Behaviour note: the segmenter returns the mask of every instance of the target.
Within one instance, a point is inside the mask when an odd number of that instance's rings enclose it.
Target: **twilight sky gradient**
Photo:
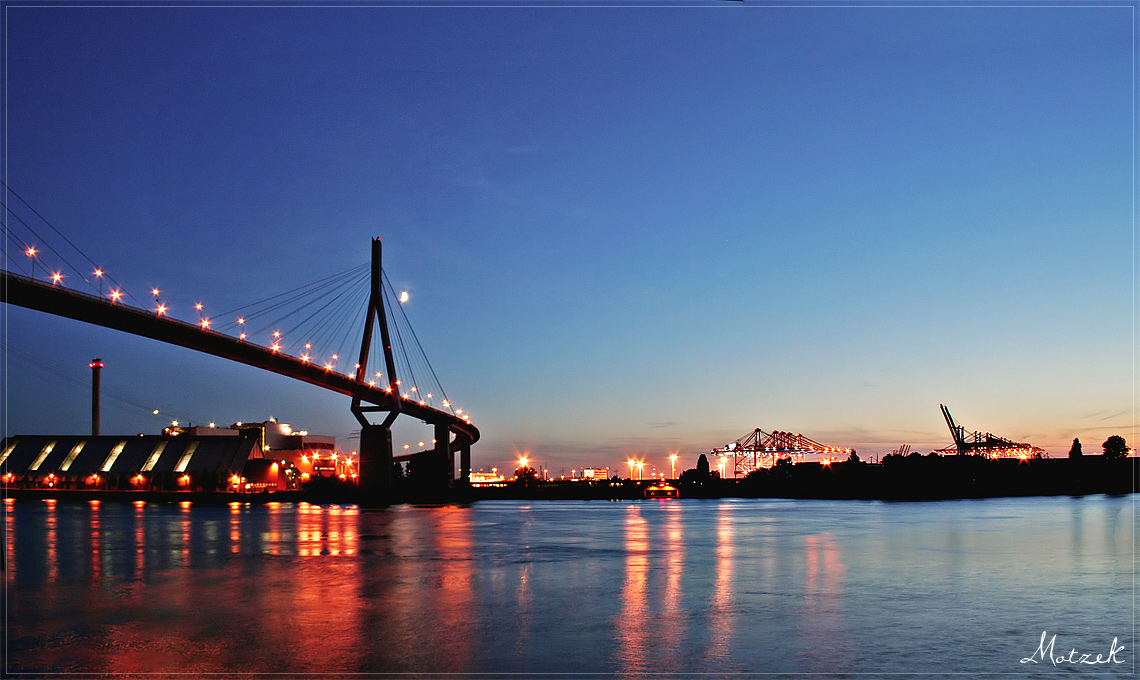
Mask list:
[[[588,465],[619,467],[632,454],[664,468],[671,450],[690,468],[699,454],[757,428],[792,431],[873,457],[907,442],[921,451],[951,443],[937,405],[944,402],[968,429],[986,430],[1064,455],[1075,436],[1093,453],[1111,433],[1135,442],[1135,6],[820,6],[707,1],[633,5],[426,6],[120,7],[5,5],[3,179],[89,255],[133,291],[156,286],[224,310],[368,261],[370,237],[383,238],[388,276],[412,294],[406,310],[451,400],[472,414],[484,437],[473,449],[474,467],[506,466],[520,450],[553,472]],[[23,309],[4,308],[4,434],[84,432],[89,428],[89,359],[105,359],[103,432],[157,432],[172,416],[196,422],[277,419],[348,442],[356,426],[344,397],[214,358]],[[396,444],[418,437],[405,423]]]

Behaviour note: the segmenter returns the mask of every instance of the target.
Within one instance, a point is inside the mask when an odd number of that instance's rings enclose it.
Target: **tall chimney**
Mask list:
[[[88,365],[92,370],[92,379],[91,420],[92,436],[100,436],[100,380],[101,370],[104,365],[100,358],[96,358]]]

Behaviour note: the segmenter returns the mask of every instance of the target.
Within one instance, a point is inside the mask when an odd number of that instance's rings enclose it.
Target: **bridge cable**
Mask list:
[[[67,258],[54,248],[48,240],[43,238],[35,229],[21,218],[18,214],[11,210],[7,204],[0,200],[0,205],[17,220],[27,228],[29,232],[43,243],[45,247],[63,262],[66,267],[79,274],[81,278],[91,286],[91,283]],[[7,222],[4,227],[8,227]]]
[[[89,262],[95,269],[100,270],[99,266],[29,203],[0,178],[0,185],[17,198],[43,222],[57,234],[81,256]],[[63,261],[65,265],[75,272],[89,285],[96,289],[96,285],[86,277],[79,268],[73,265],[64,257],[46,240],[6,203],[0,201],[6,212],[11,214],[33,234],[36,238],[45,243],[47,248]],[[107,275],[107,280],[137,304],[141,308],[143,304],[111,276]],[[5,233],[23,243],[23,249],[27,250],[28,244],[13,233],[5,219]],[[16,264],[17,260],[11,258],[11,254],[7,253],[8,257]]]
[[[419,355],[423,360],[434,381],[433,385],[428,386],[434,389],[438,388],[441,399],[445,402],[450,403],[443,388],[442,384],[439,380],[412,326],[402,305],[398,305],[400,313],[416,346],[419,351]],[[382,272],[383,279],[394,296],[395,292],[386,272]],[[397,330],[400,324],[396,324]]]
[[[34,207],[9,185],[0,178],[0,184],[9,192],[13,195],[39,218],[43,222],[57,234],[80,255],[85,259],[96,269],[102,268],[97,264],[40,213]],[[79,269],[60,256],[63,261],[84,279],[88,284],[94,286],[89,279],[81,273]],[[108,280],[113,284],[121,289],[122,285],[108,275]],[[42,238],[21,219],[21,223],[24,223],[33,234],[36,234],[37,238]],[[14,215],[16,215],[5,203],[4,208]],[[127,295],[137,302],[140,302],[128,292]],[[18,215],[16,219],[20,219]]]
[[[284,296],[307,290],[328,282],[334,279],[343,278],[358,271],[367,270],[369,264],[363,264],[338,273],[333,274],[313,282],[305,284],[296,288],[283,292],[223,313],[227,315],[238,313],[245,309],[268,302]]]

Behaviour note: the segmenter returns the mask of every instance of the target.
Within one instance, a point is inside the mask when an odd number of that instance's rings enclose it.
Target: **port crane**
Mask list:
[[[1040,458],[1046,456],[1045,450],[1027,443],[1013,441],[987,432],[983,433],[979,431],[967,433],[965,427],[956,423],[948,408],[944,405],[940,404],[943,415],[954,441],[954,446],[940,450],[943,452],[964,455],[983,455],[990,458]]]
[[[733,477],[745,476],[758,469],[772,467],[780,458],[788,458],[796,462],[802,462],[808,454],[837,454],[849,455],[853,449],[827,446],[800,434],[782,431],[766,432],[757,427],[753,431],[724,446],[711,451],[711,455],[725,461],[731,456],[733,463]]]

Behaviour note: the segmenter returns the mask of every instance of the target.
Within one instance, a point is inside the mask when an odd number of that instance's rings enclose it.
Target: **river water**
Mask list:
[[[574,673],[627,676],[692,673],[953,674],[958,677],[1026,676],[1136,677],[1136,495],[969,500],[920,503],[785,500],[501,501],[452,506],[365,510],[352,506],[31,501],[5,500],[5,665],[9,672],[141,674],[276,673],[279,678],[384,673],[441,675]],[[1058,665],[1036,654],[1043,632],[1056,637],[1052,655],[1067,658]],[[1084,653],[1121,663],[1076,665]]]

